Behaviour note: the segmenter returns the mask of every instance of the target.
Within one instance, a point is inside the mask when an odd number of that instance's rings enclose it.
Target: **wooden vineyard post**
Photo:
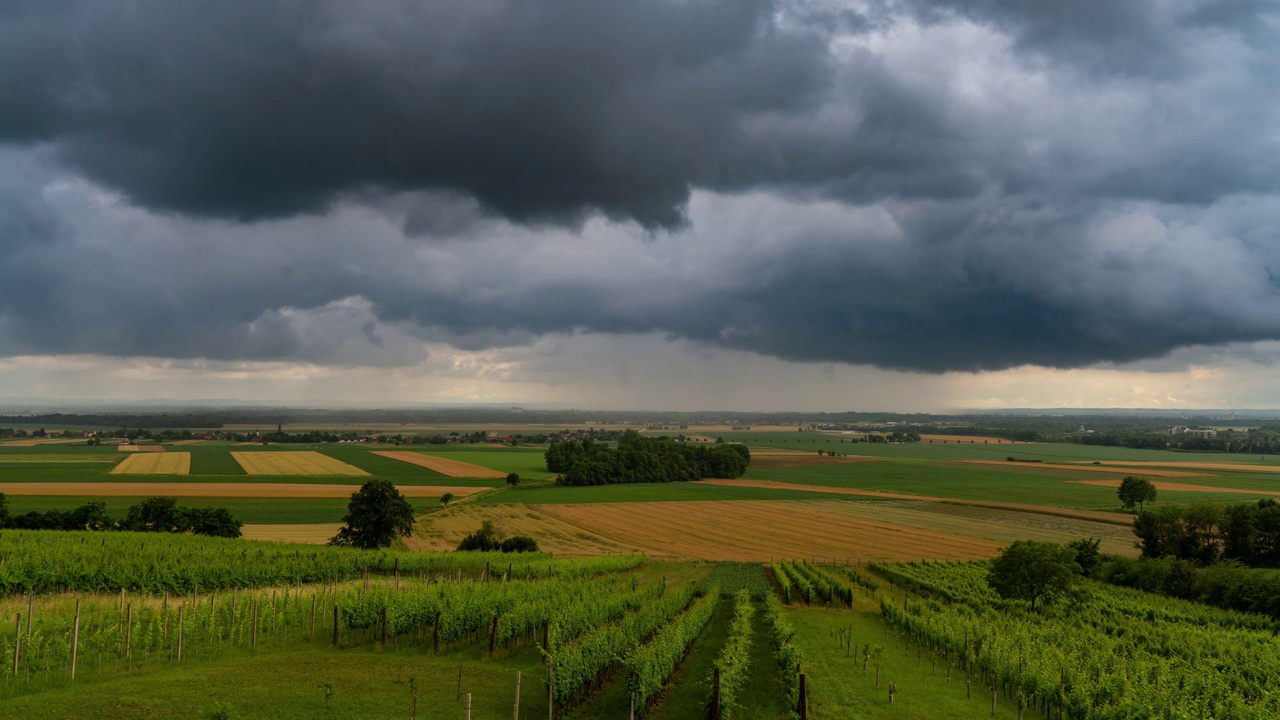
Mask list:
[[[544,621],[544,629],[542,646],[543,652],[542,662],[545,663],[547,656],[546,654],[549,653],[549,641],[550,619]]]
[[[468,693],[466,697],[466,720],[471,720],[471,714],[472,694]]]
[[[70,679],[75,680],[78,653],[78,647],[80,624],[80,599],[76,599],[76,604],[74,621],[71,654]]]
[[[806,676],[803,674],[799,674],[799,694],[797,712],[799,716],[800,720],[807,720],[807,689]]]
[[[26,643],[29,647],[31,643],[32,633],[32,628],[34,604],[34,590],[29,596],[27,622]]]
[[[456,691],[455,696],[455,701],[461,697],[460,687],[461,689],[462,675],[463,670],[461,662],[459,665],[458,672]]]
[[[629,720],[635,720],[635,694],[633,690],[630,699],[630,709]]]
[[[182,654],[184,634],[183,623],[184,607],[180,606],[178,610],[178,627],[176,662],[181,662],[182,658]]]
[[[995,686],[993,685],[991,689],[991,716],[994,717],[996,716],[997,706],[997,691]]]
[[[495,614],[492,621],[490,642],[489,647],[489,654],[490,658],[494,657],[496,650],[497,635],[499,620],[499,616]]]
[[[125,655],[129,665],[131,668],[131,645],[132,623],[132,604],[131,602],[126,605],[125,651]]]
[[[16,620],[15,645],[13,667],[13,675],[17,678],[19,671],[19,661],[21,650],[21,639],[22,617],[21,613],[16,613]]]
[[[711,715],[711,720],[720,720],[721,716],[721,697],[720,668],[716,666],[713,670],[713,691]]]
[[[951,680],[952,666],[949,662],[947,669],[946,683],[949,687]]]
[[[251,647],[256,649],[257,645],[258,631],[258,600],[255,596],[252,607],[252,624]]]
[[[554,675],[554,658],[548,658],[548,720],[554,720],[554,695],[553,691],[554,687],[553,681]]]
[[[891,681],[888,686],[888,691],[889,703],[891,706],[894,702],[894,698],[896,690],[896,683]]]
[[[317,608],[318,597],[318,593],[313,593],[313,599],[311,613],[310,636],[313,643],[315,639],[315,632]]]
[[[439,628],[441,616],[441,612],[438,611],[435,617],[433,629],[433,652],[438,655],[439,653]]]
[[[516,680],[516,689],[513,716],[513,720],[519,720],[519,712],[521,689],[521,685],[522,675],[521,671],[517,671]]]
[[[387,645],[388,628],[387,625],[387,610],[385,606],[381,610],[381,646],[384,650]]]
[[[335,603],[333,610],[333,647],[337,649],[339,642],[339,609],[337,604]]]
[[[971,679],[967,678],[966,681],[966,699],[971,699]]]

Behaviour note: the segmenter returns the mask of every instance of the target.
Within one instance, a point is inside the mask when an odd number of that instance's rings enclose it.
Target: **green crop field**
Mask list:
[[[698,482],[681,482],[661,484],[629,484],[571,487],[560,487],[548,484],[524,486],[487,495],[473,501],[480,504],[567,504],[621,502],[646,502],[715,500],[760,499],[776,500],[839,499],[848,497],[817,491],[711,485]]]

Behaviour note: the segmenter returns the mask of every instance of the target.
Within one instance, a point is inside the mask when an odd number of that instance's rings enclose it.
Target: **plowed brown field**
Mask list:
[[[761,561],[783,557],[797,557],[896,560],[986,558],[999,553],[1000,543],[824,510],[797,501],[742,501],[644,502],[530,506],[546,515],[655,558]]]
[[[489,468],[462,461],[410,451],[374,451],[375,454],[427,468],[449,477],[482,478],[505,478],[506,474]]]

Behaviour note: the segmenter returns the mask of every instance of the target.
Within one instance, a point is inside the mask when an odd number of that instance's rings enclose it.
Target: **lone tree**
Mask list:
[[[518,486],[520,482],[520,476],[516,473],[509,473],[506,477],[506,481],[508,485],[514,488]]]
[[[1141,513],[1145,502],[1155,502],[1157,495],[1157,490],[1151,481],[1145,478],[1134,476],[1128,476],[1122,480],[1118,490],[1118,496],[1124,508],[1132,511],[1136,505]]]
[[[330,542],[331,545],[349,546],[368,549],[387,548],[399,536],[409,536],[412,532],[414,521],[413,507],[389,480],[378,479],[366,483],[351,496],[347,514],[343,519],[346,524]]]
[[[1081,569],[1076,560],[1077,553],[1075,549],[1051,543],[1028,541],[1016,541],[991,562],[987,580],[992,589],[1003,598],[1029,601],[1033,611],[1041,599],[1048,601],[1067,592],[1080,579]]]
[[[447,508],[450,502],[454,499],[454,494],[446,492],[440,498],[440,503]]]

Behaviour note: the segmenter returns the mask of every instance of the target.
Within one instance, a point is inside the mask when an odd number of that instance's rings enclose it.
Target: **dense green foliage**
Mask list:
[[[633,693],[638,708],[646,708],[662,689],[711,617],[719,600],[719,590],[715,589],[694,602],[690,607],[659,630],[648,642],[633,649],[626,657],[628,684]]]
[[[522,536],[500,537],[492,522],[486,520],[478,530],[464,537],[457,547],[457,551],[498,551],[506,553],[513,552],[538,552],[538,544],[532,537]]]
[[[769,638],[781,676],[785,679],[788,692],[788,707],[795,708],[799,697],[798,672],[802,659],[802,654],[795,641],[796,632],[782,604],[774,594],[766,597],[765,614],[766,623],[769,633]]]
[[[1280,504],[1269,498],[1254,503],[1225,505],[1198,503],[1187,506],[1167,506],[1141,513],[1135,521],[1134,531],[1139,540],[1143,556],[1148,558],[1175,557],[1207,565],[1221,558],[1232,559],[1251,566],[1280,567]]]
[[[882,597],[881,605],[885,620],[922,642],[942,649],[1011,698],[1020,697],[1032,707],[1063,708],[1066,717],[1084,719],[1154,718],[1184,720],[1216,718],[1259,719],[1276,717],[1280,710],[1280,698],[1272,690],[1275,677],[1280,676],[1280,649],[1268,619],[1085,581],[1075,603],[1058,605],[1045,613],[1031,613],[1000,601],[987,584],[984,563],[915,563],[874,566],[895,582],[950,601],[909,600],[901,604]]]
[[[1118,558],[1100,566],[1094,577],[1102,581],[1238,611],[1265,614],[1280,622],[1280,570],[1246,568],[1236,561],[1225,561],[1202,567],[1188,561],[1175,558],[1143,559]]]
[[[678,592],[664,593],[662,597],[615,621],[599,626],[571,642],[565,643],[551,652],[554,673],[552,683],[553,698],[562,707],[580,698],[587,687],[598,680],[601,676],[617,659],[630,656],[637,647],[661,628],[674,616],[688,607],[695,594],[691,587]],[[714,595],[709,594],[700,601],[713,607],[718,595],[717,588]]]
[[[264,542],[247,543],[239,540],[181,535],[159,537],[143,533],[97,533],[41,531],[5,531],[0,534],[0,595],[31,592],[143,590],[185,592],[196,586],[207,590],[341,580],[361,576],[366,572],[389,573],[397,569],[405,573],[478,575],[490,565],[506,567],[516,557],[520,558],[514,573],[539,577],[573,571],[574,561],[554,560],[543,554],[504,555],[499,553],[434,553],[356,550],[348,548]],[[628,556],[624,564],[634,566],[643,558]]]
[[[1123,478],[1117,492],[1118,497],[1125,509],[1132,510],[1135,506],[1142,511],[1146,502],[1154,502],[1157,498],[1157,489],[1151,481],[1142,477],[1128,476]]]
[[[743,717],[744,708],[739,708],[738,695],[749,675],[750,669],[750,657],[755,609],[751,595],[747,590],[739,590],[735,597],[734,612],[728,635],[715,664],[720,672],[720,702],[721,718],[729,720],[735,717]]]
[[[1081,569],[1076,561],[1077,551],[1073,548],[1051,543],[1021,540],[1013,543],[1003,550],[1001,554],[991,561],[987,581],[993,590],[1006,600],[1021,600],[1029,602],[1032,610],[1036,608],[1037,602],[1047,602],[1068,593],[1080,579]]]
[[[645,437],[634,431],[626,431],[614,447],[588,439],[554,443],[546,451],[545,458],[548,471],[559,473],[557,484],[574,486],[625,483],[656,483],[690,481],[713,477],[720,478],[737,478],[745,473],[751,456],[745,445],[737,444],[693,445],[664,438]]]
[[[388,548],[397,537],[407,537],[412,534],[414,522],[413,507],[391,481],[383,479],[375,479],[366,483],[352,495],[347,514],[343,519],[345,524],[331,541],[333,545],[347,546],[366,549]]]
[[[210,507],[179,507],[175,498],[166,497],[150,497],[128,508],[123,519],[117,522],[108,517],[106,502],[94,500],[68,511],[54,509],[43,511],[30,511],[17,515],[10,515],[6,496],[0,492],[0,529],[86,531],[121,530],[136,532],[188,533],[216,537],[240,538],[242,524],[226,508]]]

